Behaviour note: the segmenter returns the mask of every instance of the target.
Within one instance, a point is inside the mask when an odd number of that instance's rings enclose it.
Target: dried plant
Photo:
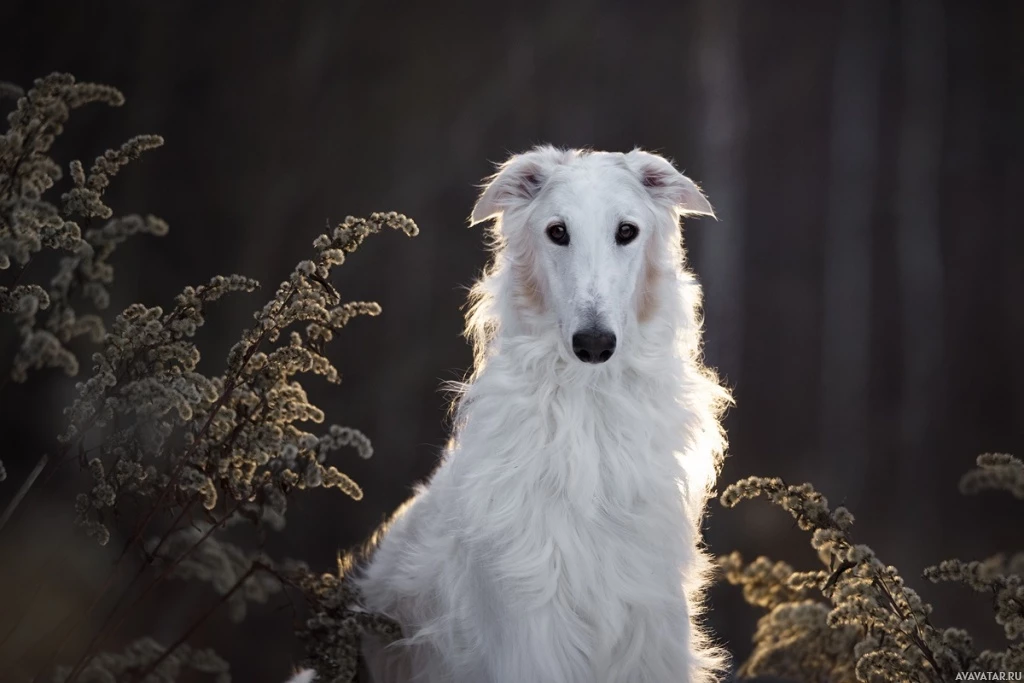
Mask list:
[[[977,651],[968,632],[957,628],[939,628],[931,623],[932,608],[901,577],[896,568],[883,563],[867,545],[853,543],[850,533],[854,517],[842,506],[831,511],[825,498],[808,484],[789,487],[780,479],[750,477],[728,487],[721,496],[721,504],[731,508],[743,500],[763,496],[792,515],[801,529],[811,533],[811,543],[826,569],[798,573],[788,564],[761,557],[746,565],[738,552],[718,560],[729,582],[742,587],[746,602],[768,610],[756,627],[754,652],[739,670],[742,677],[768,675],[804,682],[898,683],[970,680],[969,675],[1003,675],[1024,670],[1024,642],[1011,643],[1003,650]],[[991,597],[997,623],[1003,626],[1008,641],[1019,640],[1024,633],[1024,552],[1007,559],[1003,554],[978,563],[952,559],[926,569],[924,575],[933,582],[955,581]],[[959,484],[964,494],[999,489],[1024,499],[1024,463],[1004,453],[979,456],[976,469],[967,473]]]
[[[172,681],[186,668],[228,682],[227,664],[211,651],[191,649],[186,641],[223,604],[233,620],[245,618],[247,608],[285,590],[299,592],[310,610],[304,633],[311,663],[325,680],[350,680],[355,670],[355,646],[364,628],[384,635],[398,633],[393,623],[349,609],[355,597],[337,574],[316,575],[298,560],[273,561],[259,549],[240,545],[227,531],[241,524],[268,530],[283,529],[289,501],[295,492],[318,487],[335,488],[358,501],[363,492],[332,460],[345,447],[366,459],[373,453],[368,438],[356,429],[334,425],[315,433],[307,427],[325,422],[325,412],[311,403],[298,376],[312,374],[337,384],[341,376],[324,352],[327,344],[354,316],[378,316],[381,308],[374,302],[344,302],[330,281],[331,272],[370,235],[388,227],[415,236],[416,223],[398,213],[378,213],[364,219],[350,217],[314,241],[314,258],[299,263],[230,351],[221,374],[209,376],[199,372],[200,351],[194,339],[212,303],[229,294],[255,292],[258,282],[238,275],[213,277],[207,284],[183,289],[169,309],[133,304],[116,316],[108,328],[96,314],[78,314],[73,306],[84,298],[100,311],[108,305],[113,272],[108,260],[118,243],[136,233],[164,234],[168,226],[154,217],[115,217],[102,198],[112,176],[131,160],[162,142],[157,136],[140,136],[98,158],[87,173],[79,161],[70,164],[72,186],[56,205],[45,198],[62,173],[48,152],[72,109],[93,100],[120,106],[124,97],[110,87],[76,83],[69,75],[55,74],[39,80],[18,101],[0,145],[0,268],[16,267],[12,283],[0,287],[0,310],[12,314],[21,341],[10,376],[21,383],[33,368],[57,367],[74,376],[79,362],[66,343],[84,333],[98,344],[88,378],[79,382],[52,460],[44,458],[10,503],[0,526],[8,520],[41,469],[77,459],[88,476],[74,503],[77,526],[103,546],[116,536],[126,539],[110,578],[84,614],[70,615],[39,645],[47,653],[33,680],[74,681]],[[160,644],[142,634],[120,653],[107,652],[128,619],[169,579],[206,582],[219,597],[177,641]],[[19,283],[34,257],[45,248],[66,252],[48,286]],[[63,653],[71,636],[103,608],[105,614],[82,653]],[[138,564],[128,585],[115,581],[120,564]],[[106,222],[97,227],[85,227],[97,218]]]
[[[16,108],[7,117],[9,128],[0,139],[0,270],[15,269],[13,283],[0,287],[0,311],[12,313],[22,342],[10,372],[11,379],[23,383],[31,369],[59,366],[72,376],[78,372],[78,359],[64,346],[74,338],[85,334],[97,342],[105,335],[102,320],[94,314],[79,315],[73,306],[75,297],[88,299],[98,311],[107,308],[113,271],[108,259],[119,244],[135,233],[166,234],[167,225],[157,218],[133,215],[112,219],[113,212],[102,199],[111,179],[122,167],[146,151],[163,145],[160,136],[144,135],[130,139],[117,150],[110,150],[96,159],[87,174],[80,160],[70,163],[72,186],[55,204],[45,196],[62,177],[62,169],[48,154],[73,109],[97,101],[115,107],[124,104],[123,95],[111,87],[77,82],[68,74],[54,74],[37,80],[33,88],[18,98]],[[62,253],[57,272],[46,286],[20,283],[33,260],[44,248]],[[10,85],[0,89],[0,95],[20,95],[19,89]],[[90,227],[96,219],[107,221],[100,227]]]
[[[131,643],[120,653],[100,653],[82,670],[80,680],[98,683],[110,681],[127,680],[145,670],[159,659],[163,660],[153,673],[157,681],[175,681],[186,668],[198,673],[213,675],[212,680],[218,683],[230,683],[231,678],[228,672],[228,664],[214,652],[208,649],[196,650],[186,645],[179,645],[174,653],[165,657],[167,650],[151,638],[143,637]],[[61,666],[55,670],[55,680],[64,680],[71,672],[70,668]]]

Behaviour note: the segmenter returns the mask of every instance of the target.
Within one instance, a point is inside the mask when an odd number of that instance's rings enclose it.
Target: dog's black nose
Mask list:
[[[572,338],[572,345],[574,353],[581,361],[589,363],[603,363],[611,357],[615,349],[616,343],[616,338],[614,334],[605,330],[591,328],[574,334]]]

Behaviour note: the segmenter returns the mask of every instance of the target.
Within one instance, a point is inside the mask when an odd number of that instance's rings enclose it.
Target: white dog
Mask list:
[[[370,560],[354,576],[368,609],[389,615],[402,624],[404,639],[384,649],[373,639],[364,644],[364,657],[377,683],[397,681],[472,683],[695,683],[715,680],[722,654],[708,644],[696,620],[708,563],[700,548],[700,520],[725,444],[718,417],[730,397],[700,361],[700,289],[684,264],[679,215],[713,213],[697,186],[660,156],[638,150],[623,154],[542,147],[510,158],[487,183],[471,216],[473,225],[493,217],[494,260],[474,288],[466,329],[475,346],[475,368],[457,403],[454,435],[437,470],[377,535]]]

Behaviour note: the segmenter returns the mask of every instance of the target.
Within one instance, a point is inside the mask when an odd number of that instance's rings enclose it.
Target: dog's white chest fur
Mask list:
[[[689,681],[692,635],[685,583],[696,585],[701,568],[696,545],[696,530],[685,503],[684,470],[674,454],[686,447],[687,416],[673,395],[662,395],[626,376],[612,386],[539,386],[530,374],[505,368],[499,358],[478,380],[469,393],[466,423],[447,458],[385,536],[361,586],[371,608],[393,614],[410,629],[412,660],[417,671],[429,672],[423,680],[509,683],[524,681],[573,683]]]

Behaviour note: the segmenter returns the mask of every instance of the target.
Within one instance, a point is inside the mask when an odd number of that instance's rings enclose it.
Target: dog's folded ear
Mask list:
[[[638,149],[625,154],[626,163],[637,175],[641,183],[655,200],[667,203],[677,209],[680,214],[716,216],[708,200],[693,181],[681,173],[667,160],[662,156]]]
[[[510,209],[527,204],[537,196],[549,178],[552,171],[559,165],[566,162],[571,153],[551,146],[539,146],[527,152],[513,156],[499,166],[497,172],[485,181],[482,191],[470,218],[471,226],[501,214]]]

